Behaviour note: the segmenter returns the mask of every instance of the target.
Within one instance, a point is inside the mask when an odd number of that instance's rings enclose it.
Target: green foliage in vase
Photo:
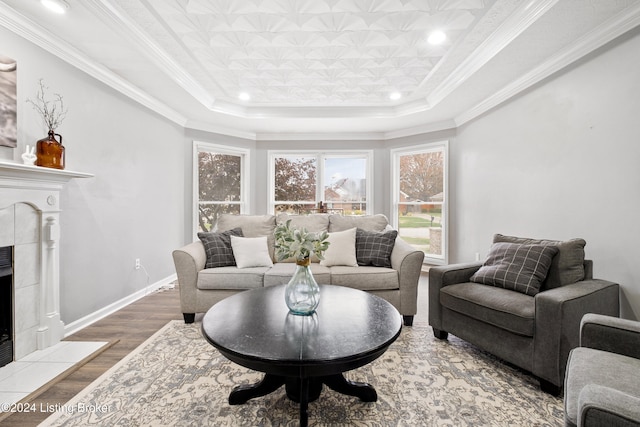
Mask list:
[[[328,236],[327,232],[316,233],[308,232],[305,228],[299,229],[291,227],[291,220],[287,220],[285,224],[279,224],[274,231],[275,239],[275,251],[278,261],[282,261],[288,258],[294,258],[297,260],[303,260],[309,258],[313,253],[320,259],[324,259],[323,254],[329,247]]]

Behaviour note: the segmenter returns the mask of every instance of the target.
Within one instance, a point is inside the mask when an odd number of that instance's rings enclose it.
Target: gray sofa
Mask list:
[[[429,322],[437,338],[444,339],[451,333],[537,376],[543,390],[553,394],[559,394],[563,381],[569,352],[579,344],[580,321],[585,313],[595,313],[619,316],[619,287],[617,283],[592,278],[593,264],[590,260],[584,260],[584,239],[574,239],[564,242],[521,238],[496,234],[494,238],[494,245],[504,243],[518,245],[554,245],[560,249],[552,258],[551,265],[538,292],[532,295],[497,286],[492,286],[472,281],[472,277],[484,265],[480,263],[461,264],[430,268],[429,276]]]
[[[593,314],[586,314],[582,320],[581,327],[580,346],[570,353],[566,374],[564,400],[565,406],[565,426],[602,426],[640,426],[640,322]]]
[[[312,232],[327,231],[331,233],[357,228],[368,231],[382,232],[392,230],[385,215],[350,216],[318,214],[310,215],[238,215],[222,214],[218,220],[214,231],[221,232],[240,228],[244,237],[267,236],[269,253],[274,262],[272,266],[241,268],[230,266],[206,268],[207,254],[201,241],[194,242],[174,251],[173,257],[178,278],[182,313],[187,324],[193,322],[195,314],[205,312],[214,304],[227,297],[244,290],[287,283],[295,271],[295,261],[275,262],[273,233],[276,225],[290,220],[293,227],[303,227]],[[398,309],[406,325],[411,325],[417,310],[417,290],[424,254],[398,237],[390,256],[390,268],[374,266],[324,266],[312,258],[311,269],[317,283],[345,286],[363,290],[384,298]]]

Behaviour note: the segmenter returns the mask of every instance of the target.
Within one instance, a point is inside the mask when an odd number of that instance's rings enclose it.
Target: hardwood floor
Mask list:
[[[61,381],[55,384],[32,401],[39,408],[43,405],[62,405],[82,390],[88,385],[147,339],[171,320],[183,320],[180,308],[178,287],[152,293],[109,316],[64,339],[79,341],[119,341]],[[52,414],[44,412],[37,411],[28,413],[14,413],[0,422],[1,426],[22,427],[31,427],[36,426]]]

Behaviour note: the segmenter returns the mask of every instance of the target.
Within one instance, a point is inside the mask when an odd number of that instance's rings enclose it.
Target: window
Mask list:
[[[230,147],[199,142],[194,142],[194,229],[195,233],[202,231],[210,231],[215,224],[219,215],[223,213],[232,213],[236,214],[245,213],[248,209],[247,195],[249,176],[248,172],[249,156],[249,151]]]
[[[368,151],[343,153],[277,152],[270,153],[271,181],[270,212],[307,213],[323,212],[332,213],[340,213],[346,215],[360,215],[368,212],[368,207],[372,206],[370,194],[370,169],[372,153]]]
[[[403,239],[417,248],[425,252],[425,262],[437,264],[447,263],[447,165],[448,145],[447,141],[423,146],[392,150],[393,205],[392,210],[393,222]]]

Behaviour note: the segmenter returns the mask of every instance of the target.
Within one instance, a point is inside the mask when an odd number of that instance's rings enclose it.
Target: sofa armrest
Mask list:
[[[635,358],[640,360],[640,322],[597,314],[590,313],[585,315],[582,319],[580,333],[580,346],[616,353]]]
[[[443,330],[442,325],[442,313],[440,301],[440,289],[446,286],[455,284],[468,282],[471,277],[482,265],[482,263],[476,262],[474,263],[454,264],[446,266],[431,267],[429,270],[429,279],[428,283],[429,289],[428,301],[429,305],[429,324],[435,329]]]
[[[401,238],[397,237],[391,255],[391,264],[393,269],[397,271],[400,293],[400,310],[405,316],[409,315],[413,315],[417,313],[417,301],[418,283],[422,269],[422,265],[424,258],[424,252],[416,249]]]
[[[614,316],[619,316],[619,284],[608,281],[597,279],[591,279],[548,290],[538,293],[535,297],[535,331],[533,363],[534,367],[533,371],[538,373],[538,376],[558,386],[562,385],[568,356],[571,349],[579,346],[580,324],[585,313],[596,313]]]
[[[595,426],[610,426],[619,425],[629,426],[633,425],[640,426],[640,398],[621,392],[621,391],[595,384],[588,384],[581,390],[578,400],[578,419],[577,425],[582,427]]]
[[[178,279],[181,303],[183,313],[196,313],[196,294],[198,273],[205,268],[206,260],[206,253],[203,245],[200,241],[196,241],[172,252],[174,263]]]

